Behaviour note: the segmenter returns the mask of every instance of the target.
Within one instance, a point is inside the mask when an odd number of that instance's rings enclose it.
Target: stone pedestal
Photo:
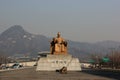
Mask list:
[[[66,68],[67,66],[67,70],[70,71],[81,71],[81,66],[78,58],[73,58],[72,55],[67,54],[65,55],[47,55],[46,57],[42,57],[38,60],[37,65],[37,66],[36,70],[39,71],[55,71],[60,69],[65,66]]]

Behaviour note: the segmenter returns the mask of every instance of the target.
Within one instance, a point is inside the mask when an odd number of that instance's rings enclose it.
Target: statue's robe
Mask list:
[[[67,46],[64,45],[65,40],[61,37],[58,37],[54,39],[55,40],[51,42],[51,46],[52,44],[51,49],[52,49],[51,52],[52,54],[56,54],[67,53]],[[54,42],[54,46],[53,44]]]

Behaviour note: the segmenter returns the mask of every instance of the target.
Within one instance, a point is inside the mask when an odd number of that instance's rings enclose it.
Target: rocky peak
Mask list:
[[[2,37],[2,39],[5,39],[10,37],[14,38],[15,37],[23,37],[24,35],[28,35],[29,34],[30,36],[30,33],[29,33],[23,29],[23,27],[19,25],[15,25],[11,27],[7,29],[7,30],[2,33],[0,37]]]
[[[39,52],[43,50],[49,50],[49,45],[48,38],[42,35],[35,35],[28,32],[22,28],[23,27],[19,25],[15,25],[11,27],[5,31],[0,35],[0,51],[1,51],[9,55],[20,54],[25,54],[29,53],[31,55],[35,55]],[[34,53],[36,54],[33,54]]]

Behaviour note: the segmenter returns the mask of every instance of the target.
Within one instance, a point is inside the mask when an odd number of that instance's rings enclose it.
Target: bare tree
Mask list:
[[[0,65],[5,64],[6,64],[10,61],[7,57],[7,56],[0,54]]]
[[[115,51],[109,54],[110,62],[111,62],[110,65],[112,68],[120,68],[120,52],[119,51]]]
[[[94,65],[94,68],[101,68],[102,63],[102,59],[103,55],[101,54],[95,53],[91,55],[91,59],[93,60],[92,64]]]

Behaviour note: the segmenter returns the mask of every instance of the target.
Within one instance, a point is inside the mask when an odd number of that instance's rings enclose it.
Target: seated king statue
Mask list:
[[[50,48],[51,54],[67,54],[67,43],[61,36],[60,32],[58,32],[57,35],[57,37],[53,38],[53,39],[50,44]]]

